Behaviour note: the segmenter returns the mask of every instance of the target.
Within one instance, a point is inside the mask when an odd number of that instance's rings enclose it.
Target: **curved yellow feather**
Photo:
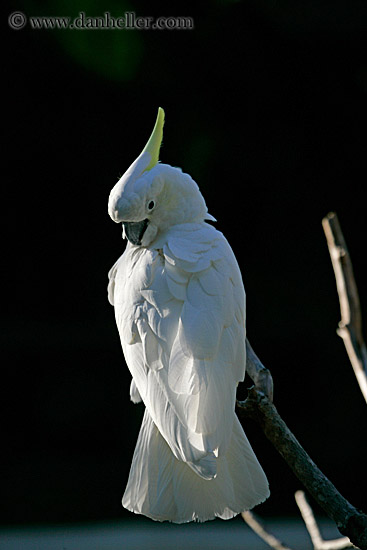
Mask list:
[[[158,163],[159,159],[159,153],[162,141],[163,135],[163,128],[164,124],[165,116],[164,110],[159,106],[156,122],[152,133],[142,153],[148,152],[151,156],[151,160],[147,168],[143,171],[149,171]]]

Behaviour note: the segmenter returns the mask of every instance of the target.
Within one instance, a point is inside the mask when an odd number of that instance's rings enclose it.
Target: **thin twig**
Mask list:
[[[260,538],[274,550],[293,550],[286,546],[273,535],[267,531],[252,512],[246,511],[241,514],[244,520]]]
[[[300,490],[295,493],[296,502],[299,508],[307,529],[311,538],[315,550],[340,550],[352,547],[355,547],[350,541],[348,537],[343,537],[331,540],[324,540],[322,537],[312,510],[306,499],[304,492]]]
[[[341,228],[336,214],[331,211],[322,221],[324,232],[326,237],[335,277],[340,306],[341,316],[337,333],[343,340],[351,363],[362,393],[367,403],[367,349],[363,338],[362,329],[362,320],[360,304],[357,287],[355,282],[351,260]]]
[[[264,433],[284,459],[295,474],[326,513],[336,524],[340,532],[346,536],[362,550],[367,550],[367,517],[364,513],[359,511],[353,506],[339,493],[335,487],[319,469],[306,452],[286,425],[271,401],[263,391],[259,390],[255,387],[250,389],[246,400],[237,402],[239,415],[250,417],[259,423]],[[256,362],[261,363],[260,359],[256,356]],[[252,350],[253,355],[257,355]]]

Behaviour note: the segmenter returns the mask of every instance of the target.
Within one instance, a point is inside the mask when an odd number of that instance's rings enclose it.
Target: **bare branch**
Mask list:
[[[295,493],[296,502],[299,508],[307,529],[309,533],[315,550],[340,550],[352,547],[355,547],[350,541],[348,537],[344,537],[327,541],[323,539],[320,532],[312,510],[306,499],[304,492],[300,490]]]
[[[300,490],[295,493],[295,498],[312,541],[314,550],[344,550],[348,548],[355,547],[350,541],[348,537],[344,537],[327,541],[322,538],[312,510],[307,501],[303,491]],[[288,546],[284,545],[280,540],[266,530],[264,526],[259,520],[256,515],[249,511],[241,513],[243,519],[252,529],[268,546],[274,550],[291,550]]]
[[[273,400],[273,381],[272,376],[270,372],[261,362],[253,350],[247,338],[246,340],[246,354],[247,358],[246,363],[246,371],[254,383],[256,388],[267,396],[272,403]]]
[[[367,550],[367,517],[364,513],[359,511],[342,496],[311,459],[282,419],[274,405],[264,392],[254,387],[249,390],[248,397],[244,402],[237,401],[239,415],[249,417],[258,422],[266,436],[272,443],[298,478],[328,515],[336,524],[340,532],[347,537],[358,547],[362,550]],[[252,349],[252,353],[256,358],[256,362],[262,364]],[[249,359],[255,363],[255,358]]]
[[[281,542],[274,536],[267,531],[264,527],[257,519],[255,515],[251,511],[246,511],[241,514],[243,519],[262,540],[269,545],[272,549],[277,550],[292,550],[286,546]]]
[[[341,319],[337,333],[343,340],[351,363],[361,390],[364,397],[367,403],[367,351],[362,332],[362,320],[360,304],[357,287],[355,282],[351,260],[336,213],[329,213],[322,221],[323,228],[326,238],[335,276],[340,305]]]

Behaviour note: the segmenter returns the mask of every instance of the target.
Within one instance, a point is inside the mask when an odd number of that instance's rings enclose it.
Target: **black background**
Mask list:
[[[2,217],[4,246],[2,272],[6,276],[2,325],[3,429],[1,521],[5,523],[76,521],[129,517],[120,504],[143,410],[129,402],[130,377],[123,359],[113,313],[106,296],[107,272],[124,249],[120,228],[106,215],[109,190],[145,146],[160,105],[167,112],[161,161],[184,168],[198,182],[209,209],[234,250],[242,270],[248,301],[248,334],[254,348],[274,376],[276,407],[314,460],[353,504],[362,507],[365,501],[366,420],[365,405],[343,345],[335,331],[340,315],[333,272],[321,224],[322,217],[334,209],[338,214],[352,258],[365,321],[367,300],[366,253],[366,132],[367,68],[364,38],[367,20],[361,2],[223,1],[178,4],[141,2],[21,2],[9,8],[30,15],[102,15],[105,10],[119,16],[128,10],[147,16],[187,15],[194,18],[194,30],[138,31],[92,31],[7,29],[6,78],[3,86],[10,90],[5,109],[7,154]],[[254,423],[248,422],[245,429],[270,480],[272,497],[257,510],[265,516],[297,514],[292,494],[300,485]]]

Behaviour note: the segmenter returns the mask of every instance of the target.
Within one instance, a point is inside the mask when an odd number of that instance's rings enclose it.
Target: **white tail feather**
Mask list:
[[[217,457],[217,475],[214,479],[206,480],[199,476],[185,463],[176,459],[146,409],[134,454],[128,482],[122,502],[123,506],[133,512],[146,515],[154,520],[161,521],[167,520],[176,523],[183,523],[193,521],[206,521],[216,518],[229,519],[241,512],[248,510],[265,500],[270,494],[267,480],[236,416],[234,420],[231,441],[225,456]]]

